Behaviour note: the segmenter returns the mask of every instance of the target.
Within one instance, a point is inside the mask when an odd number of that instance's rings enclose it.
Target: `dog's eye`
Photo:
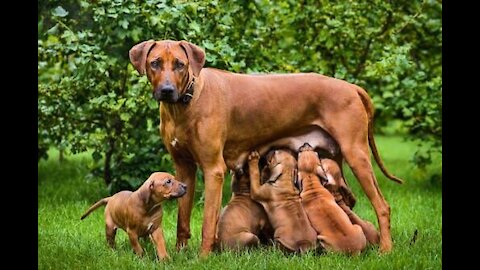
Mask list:
[[[152,61],[150,64],[153,69],[158,69],[160,66],[160,62],[157,58],[157,60]]]
[[[175,69],[183,69],[183,68],[185,65],[183,62],[177,61],[175,63]]]
[[[170,185],[171,183],[171,179],[168,179],[165,183],[165,185]]]

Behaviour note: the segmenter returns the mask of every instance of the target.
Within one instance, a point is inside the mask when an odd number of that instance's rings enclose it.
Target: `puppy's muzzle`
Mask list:
[[[183,196],[185,194],[186,194],[187,189],[187,185],[186,185],[182,183],[180,183],[178,187],[178,189],[176,193],[172,195],[173,198],[177,198]]]

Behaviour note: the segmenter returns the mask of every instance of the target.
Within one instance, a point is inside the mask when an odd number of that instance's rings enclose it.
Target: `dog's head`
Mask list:
[[[205,63],[205,54],[203,50],[197,46],[186,41],[174,41],[168,40],[158,41],[148,40],[140,43],[131,48],[129,52],[130,61],[139,73],[141,75],[146,74],[153,87],[153,97],[158,101],[163,101],[169,103],[176,103],[187,91],[193,82],[194,77],[198,76]]]
[[[155,202],[160,202],[164,200],[176,198],[183,196],[187,190],[187,186],[181,182],[177,181],[173,175],[163,172],[153,172],[143,185],[147,185],[148,191],[148,200],[151,200]]]
[[[292,171],[296,169],[297,163],[295,158],[293,154],[288,150],[279,149],[273,150],[267,153],[266,158],[267,166],[270,173],[270,177],[268,178],[267,182],[276,182],[284,172],[288,171]]]
[[[299,190],[303,190],[303,180],[309,178],[314,177],[315,179],[319,179],[322,185],[326,185],[329,181],[322,165],[318,154],[307,142],[301,147],[299,148],[298,157],[298,179],[296,185]]]
[[[356,203],[356,199],[352,192],[348,187],[344,178],[340,165],[335,161],[331,159],[323,158],[320,160],[321,166],[323,170],[325,179],[326,180],[324,184],[325,188],[336,197],[341,196],[347,205],[352,209]]]

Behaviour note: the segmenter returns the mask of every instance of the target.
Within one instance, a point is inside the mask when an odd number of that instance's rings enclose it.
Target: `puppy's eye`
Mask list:
[[[171,179],[167,179],[169,180],[165,181],[165,185],[170,185],[171,183]]]
[[[158,69],[160,66],[160,62],[157,58],[157,60],[152,61],[150,64],[153,69]]]
[[[179,69],[179,70],[184,68],[185,64],[183,62],[177,61],[175,63],[175,69]]]

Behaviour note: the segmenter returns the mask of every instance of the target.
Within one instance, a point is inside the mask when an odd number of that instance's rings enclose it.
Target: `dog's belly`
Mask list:
[[[340,155],[340,149],[336,141],[323,129],[317,126],[308,126],[308,127],[289,134],[289,135],[280,138],[272,136],[271,140],[265,143],[261,143],[255,142],[254,133],[251,141],[255,143],[248,144],[245,141],[241,142],[226,142],[224,150],[224,159],[228,168],[237,171],[242,169],[250,152],[254,150],[257,150],[261,156],[265,155],[270,149],[287,148],[295,152],[305,143],[309,143],[315,150],[322,150],[328,152],[333,157]]]

